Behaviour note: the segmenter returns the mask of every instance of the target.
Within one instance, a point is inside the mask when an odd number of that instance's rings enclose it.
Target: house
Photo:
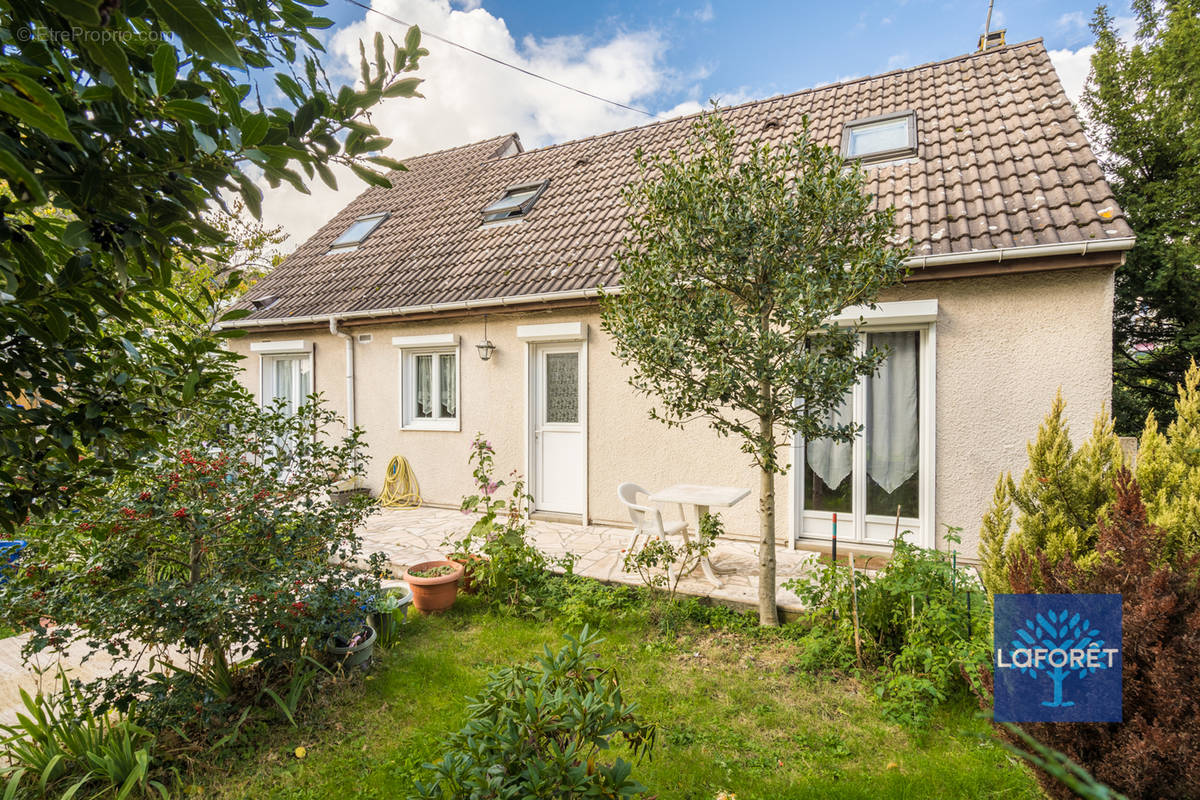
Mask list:
[[[245,357],[244,381],[263,398],[282,397],[292,404],[313,388],[365,434],[372,456],[369,485],[378,492],[389,457],[401,453],[412,463],[426,503],[454,507],[472,488],[465,457],[475,432],[484,432],[496,447],[499,467],[526,473],[536,512],[582,522],[626,522],[615,488],[628,479],[653,488],[681,482],[758,488],[755,473],[735,440],[718,438],[703,422],[675,431],[647,418],[650,400],[635,394],[599,323],[596,289],[620,284],[613,254],[626,228],[620,190],[634,175],[635,150],[662,151],[684,141],[694,120],[680,118],[527,151],[514,133],[410,159],[390,189],[367,189],[252,289],[234,348]],[[898,235],[912,238],[911,275],[867,315],[865,338],[892,346],[891,358],[881,375],[857,388],[843,412],[868,428],[852,447],[797,441],[790,455],[795,468],[777,484],[780,543],[817,546],[829,537],[832,512],[840,513],[839,541],[885,553],[897,515],[923,545],[942,544],[945,526],[962,526],[964,556],[974,554],[979,523],[1001,472],[1023,468],[1029,441],[1060,387],[1080,433],[1110,398],[1113,280],[1133,240],[1040,39],[737,106],[722,111],[743,136],[778,141],[796,134],[806,114],[816,137],[862,161],[879,207],[894,206]],[[757,506],[754,496],[724,514],[731,536],[757,536]]]

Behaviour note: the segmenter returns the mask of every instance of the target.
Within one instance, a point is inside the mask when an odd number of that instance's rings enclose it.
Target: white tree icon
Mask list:
[[[1015,631],[1019,638],[1013,640],[1014,655],[1017,650],[1026,651],[1029,656],[1022,665],[1014,659],[1014,666],[1035,680],[1040,670],[1053,681],[1054,695],[1052,701],[1043,701],[1041,705],[1051,707],[1071,707],[1075,703],[1063,699],[1063,681],[1075,671],[1081,680],[1101,669],[1107,669],[1109,664],[1095,657],[1104,652],[1104,640],[1097,639],[1101,632],[1078,613],[1071,614],[1066,609],[1056,613],[1051,611],[1037,614],[1033,620],[1028,619]],[[1095,656],[1086,659],[1083,655],[1095,650]],[[1044,654],[1041,658],[1034,655],[1040,651]],[[1061,652],[1057,659],[1051,657]]]

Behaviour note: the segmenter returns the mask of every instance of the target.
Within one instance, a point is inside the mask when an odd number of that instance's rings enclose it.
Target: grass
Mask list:
[[[0,640],[8,638],[17,634],[17,631],[4,625],[0,625]]]
[[[633,775],[662,800],[710,800],[720,791],[735,792],[739,800],[798,798],[1041,798],[1031,775],[990,738],[988,725],[966,706],[940,713],[927,731],[911,732],[883,721],[870,687],[844,675],[813,676],[791,668],[797,647],[786,639],[695,627],[665,636],[639,618],[605,624],[602,663],[617,666],[625,695],[640,703],[642,715],[660,726],[654,757],[637,766]],[[422,763],[439,758],[441,738],[465,722],[466,697],[481,690],[489,672],[502,665],[529,660],[545,646],[558,647],[563,631],[554,625],[492,614],[462,602],[451,614],[417,618],[404,627],[400,640],[361,685],[345,696],[331,697],[319,720],[295,729],[278,729],[268,741],[195,775],[195,792],[214,800],[299,800],[406,797]],[[293,755],[299,745],[307,750],[302,760]]]

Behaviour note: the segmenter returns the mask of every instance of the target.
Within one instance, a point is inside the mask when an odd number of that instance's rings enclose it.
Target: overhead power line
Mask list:
[[[428,37],[526,75],[601,102],[653,118],[653,114],[645,110],[612,100],[606,98],[548,77],[453,41],[422,28],[421,32],[423,37]],[[407,28],[410,24],[387,13],[378,10],[358,0],[344,0],[349,4],[381,16]]]

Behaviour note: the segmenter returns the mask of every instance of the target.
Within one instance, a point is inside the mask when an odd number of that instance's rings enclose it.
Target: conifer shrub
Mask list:
[[[1054,561],[1044,552],[1019,551],[1008,566],[1007,583],[1015,593],[1121,593],[1123,621],[1123,723],[1033,723],[1020,726],[1037,741],[1066,755],[1101,781],[1130,797],[1161,798],[1194,797],[1200,782],[1200,624],[1200,555],[1185,553],[1165,530],[1150,521],[1137,480],[1124,468],[1114,477],[1114,501],[1107,515],[1098,522],[1094,558],[1080,559],[1069,553]],[[1039,782],[1052,798],[1071,798],[1072,791],[1046,772],[1038,772]],[[1001,729],[1000,734],[1015,746],[1021,741],[1012,731]],[[1159,514],[1175,520],[1167,510]]]
[[[1100,522],[1116,502],[1115,475],[1127,465],[1110,416],[1098,415],[1090,437],[1075,449],[1064,417],[1065,403],[1059,395],[1034,440],[1028,445],[1029,465],[1018,481],[1009,473],[999,477],[991,506],[983,518],[979,544],[984,585],[991,594],[1013,591],[1008,581],[1009,568],[1025,553],[1033,556],[1032,586],[1044,592],[1038,554],[1053,564],[1068,556],[1084,570],[1095,560]],[[1162,433],[1152,412],[1147,418],[1133,471],[1144,497],[1149,521],[1162,532],[1161,558],[1175,554],[1200,552],[1200,370],[1194,362],[1178,392],[1175,421]]]

